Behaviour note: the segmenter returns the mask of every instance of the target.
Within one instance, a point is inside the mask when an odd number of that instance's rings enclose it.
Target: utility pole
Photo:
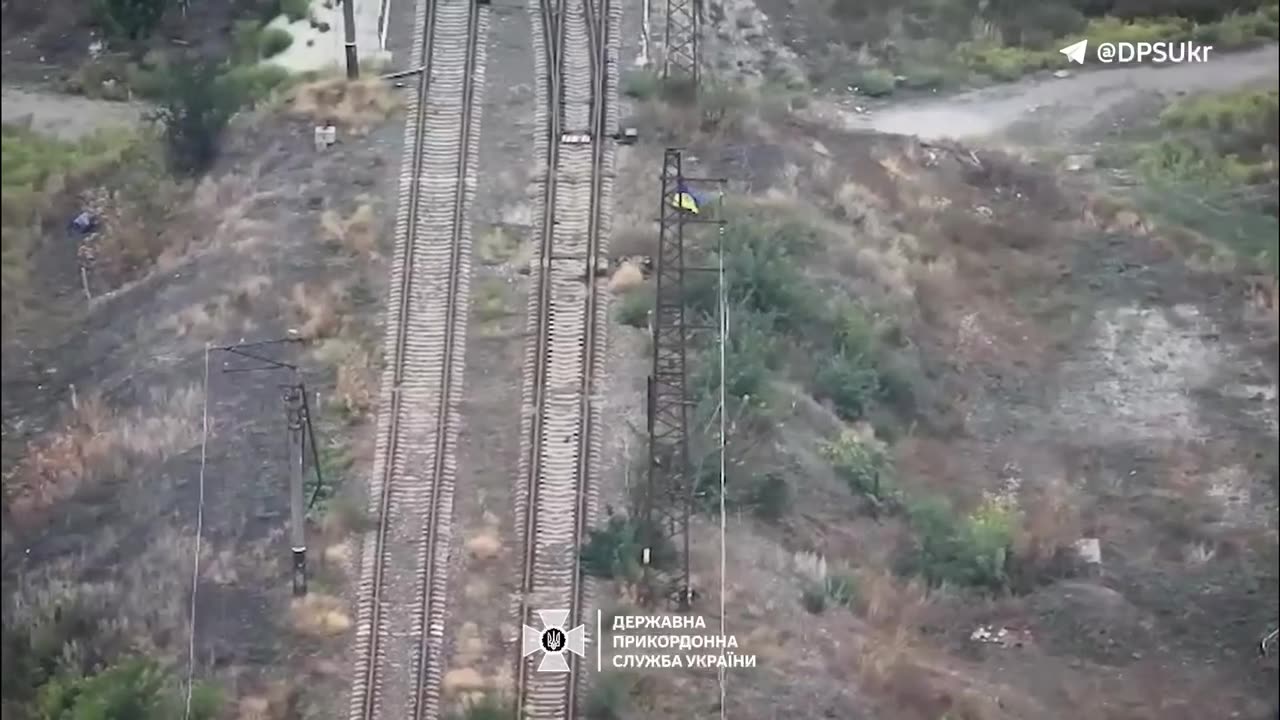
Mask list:
[[[292,587],[295,595],[305,595],[307,591],[307,580],[305,526],[307,512],[319,497],[324,484],[305,383],[297,366],[273,358],[264,353],[261,349],[284,344],[295,344],[303,342],[295,338],[222,346],[214,349],[261,364],[248,367],[222,367],[223,374],[287,371],[292,375],[289,385],[282,385],[287,424],[288,470],[288,488],[290,508],[290,532],[292,567]],[[316,483],[315,489],[309,501],[304,499],[305,455],[309,449]]]
[[[359,72],[354,23],[354,0],[343,0],[343,9],[345,44],[345,53],[347,77],[350,81],[358,78]]]
[[[307,591],[307,579],[305,529],[306,507],[304,503],[304,453],[305,447],[303,431],[307,420],[304,402],[305,388],[299,383],[285,387],[284,397],[288,424],[289,472],[289,492],[291,512],[291,543],[293,566],[293,592],[295,596],[304,596]]]

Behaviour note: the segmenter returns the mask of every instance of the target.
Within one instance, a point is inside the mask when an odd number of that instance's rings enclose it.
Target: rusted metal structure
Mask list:
[[[699,40],[702,9],[702,0],[667,0],[665,19],[665,32],[662,76],[665,81],[675,80],[685,87],[687,92],[695,92],[700,79],[699,64]]]

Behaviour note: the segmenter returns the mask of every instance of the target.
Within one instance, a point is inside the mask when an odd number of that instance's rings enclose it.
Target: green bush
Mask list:
[[[586,700],[585,714],[586,720],[622,720],[629,697],[632,681],[628,676],[616,673],[597,674]]]
[[[289,86],[293,79],[289,72],[279,65],[265,63],[233,67],[221,78],[228,93],[239,104],[253,104],[279,90]]]
[[[267,28],[262,31],[259,40],[259,50],[261,58],[271,58],[287,50],[293,44],[293,37],[288,31],[281,28]]]
[[[641,522],[621,516],[612,516],[603,527],[590,530],[588,541],[584,544],[580,555],[583,572],[604,579],[636,580],[642,573],[643,550],[647,540],[650,544],[650,566],[659,569],[669,566],[674,557],[673,550],[659,532],[645,532]]]
[[[649,315],[654,306],[654,292],[646,287],[633,290],[623,295],[620,299],[616,313],[618,321],[625,325],[638,328],[647,328],[649,320]]]
[[[296,22],[309,18],[310,0],[281,0],[280,4],[282,13],[291,21]]]
[[[1249,88],[1218,93],[1206,93],[1182,98],[1168,106],[1160,115],[1161,125],[1167,129],[1180,130],[1195,129],[1216,131],[1222,133],[1241,133],[1258,136],[1261,142],[1272,140],[1280,119],[1280,91]]]
[[[175,685],[164,671],[149,660],[131,660],[111,667],[98,674],[82,678],[57,678],[42,687],[36,702],[36,717],[42,720],[84,720],[126,718],[133,720],[168,720],[182,715],[182,705]],[[220,696],[210,687],[194,690],[191,717],[200,720],[214,720],[222,705]]]
[[[1035,50],[1017,47],[1008,47],[985,44],[961,44],[955,53],[959,62],[974,71],[1000,81],[1009,81],[1017,79],[1030,72],[1057,67],[1065,64],[1065,59],[1060,53]]]
[[[749,399],[754,406],[766,403],[768,387],[779,356],[779,339],[774,329],[775,322],[772,317],[740,307],[730,308],[728,337],[725,346],[725,368],[728,374],[725,380],[725,395],[740,401]],[[695,369],[690,384],[691,394],[696,402],[706,398],[717,398],[720,384],[720,359],[718,346],[713,345],[702,352],[691,363]]]
[[[846,431],[833,441],[822,444],[820,450],[838,476],[846,483],[853,492],[866,498],[878,508],[882,506],[895,507],[902,501],[893,478],[891,459],[879,445],[863,438],[853,431]]]
[[[902,83],[903,87],[913,90],[932,90],[940,88],[947,83],[948,77],[947,71],[937,66],[929,65],[915,65],[904,70]]]
[[[1150,18],[1127,21],[1113,17],[1091,19],[1083,33],[1089,40],[1091,45],[1125,43],[1168,41],[1188,39],[1192,36],[1193,23],[1187,19],[1174,17]]]
[[[1006,568],[1014,532],[1014,516],[1008,508],[992,502],[986,503],[969,516],[958,517],[947,502],[936,497],[908,503],[907,514],[915,536],[912,554],[908,561],[908,568],[922,575],[932,585],[949,584],[998,591],[1007,589],[1008,579]]]
[[[814,391],[817,398],[831,401],[839,415],[846,420],[859,420],[866,416],[882,391],[879,374],[874,360],[866,354],[841,352],[822,361],[814,377]]]
[[[493,693],[486,693],[482,696],[465,701],[462,712],[450,714],[453,720],[509,720],[514,712],[513,704],[505,699]]]
[[[661,88],[661,78],[655,73],[648,70],[632,70],[624,73],[621,84],[621,92],[627,96],[639,100],[647,100],[656,96]]]
[[[856,89],[860,94],[871,97],[884,97],[892,94],[897,86],[894,75],[889,71],[877,68],[860,72],[856,81]]]
[[[785,479],[774,473],[767,473],[756,481],[751,489],[748,501],[756,517],[767,522],[776,522],[786,515],[791,505],[791,488]]]
[[[233,65],[241,65],[255,63],[260,58],[261,36],[264,28],[259,21],[241,19],[234,22],[231,33],[231,55],[230,60]]]
[[[849,607],[856,600],[857,594],[856,578],[851,575],[832,575],[817,581],[807,584],[802,591],[801,601],[806,610],[813,614],[820,614],[830,607]]]
[[[778,328],[795,327],[817,319],[821,303],[814,295],[811,282],[803,275],[800,261],[818,245],[815,232],[807,226],[761,213],[733,211],[725,231],[725,280],[729,304],[739,313],[742,309],[768,316],[778,323]],[[717,311],[717,279],[714,273],[700,273],[687,280],[686,292],[687,304],[696,312],[713,318]],[[714,265],[716,261],[713,254],[707,264]]]
[[[1138,162],[1138,170],[1152,182],[1177,183],[1193,182],[1214,188],[1222,188],[1249,184],[1265,178],[1268,165],[1254,165],[1241,161],[1237,155],[1221,155],[1206,143],[1187,139],[1164,139],[1146,146],[1141,150]]]
[[[158,26],[169,6],[169,0],[97,0],[97,13],[100,23],[109,34],[135,42],[147,39]]]
[[[238,108],[241,101],[231,84],[220,75],[217,67],[208,62],[174,63],[154,118],[161,122],[168,146],[171,165],[178,173],[199,174],[211,166],[217,155],[223,131]]]
[[[0,173],[4,197],[0,201],[0,262],[3,289],[0,301],[0,315],[7,330],[12,329],[25,308],[30,308],[34,298],[31,272],[34,252],[42,223],[54,208],[55,194],[69,182],[93,176],[132,158],[141,142],[141,135],[130,131],[101,131],[75,142],[66,142],[44,136],[24,128],[3,125],[3,149]]]

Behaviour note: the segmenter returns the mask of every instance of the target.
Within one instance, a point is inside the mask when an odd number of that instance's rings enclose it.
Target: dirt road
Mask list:
[[[1222,89],[1257,82],[1276,75],[1280,46],[1273,44],[1256,50],[1214,57],[1206,63],[1105,69],[1079,71],[1066,78],[1033,79],[926,101],[890,104],[866,114],[843,111],[840,124],[850,129],[917,135],[925,139],[970,139],[997,135],[1026,122],[1052,125],[1059,134],[1072,134],[1124,102],[1146,92],[1173,93]]]
[[[141,121],[146,111],[142,106],[129,103],[97,100],[76,96],[26,90],[7,86],[3,88],[0,106],[4,124],[25,123],[29,117],[31,129],[67,140],[74,140],[106,127],[134,125]]]

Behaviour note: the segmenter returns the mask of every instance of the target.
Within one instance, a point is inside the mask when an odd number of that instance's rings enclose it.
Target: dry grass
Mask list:
[[[79,555],[72,554],[20,576],[12,588],[6,583],[6,593],[12,592],[12,603],[6,605],[5,627],[27,629],[46,643],[54,643],[45,650],[57,652],[63,667],[74,672],[94,669],[89,661],[94,657],[113,656],[121,652],[161,658],[177,650],[188,624],[187,598],[194,545],[191,536],[167,526],[153,527],[144,547],[133,549],[127,564],[120,565],[110,580],[84,582],[78,580],[88,568],[101,568],[96,555],[119,549],[117,537],[110,533],[98,533],[95,547]]]
[[[511,260],[518,254],[520,247],[519,239],[509,231],[500,226],[492,226],[476,240],[475,253],[482,263],[489,265],[497,265]]]
[[[489,560],[497,557],[503,552],[503,547],[497,533],[494,529],[484,529],[466,541],[465,548],[469,556],[478,560]]]
[[[144,460],[163,460],[194,446],[199,440],[202,392],[199,386],[192,385],[174,390],[152,388],[148,403],[127,414],[121,414],[96,395],[80,399],[78,408],[69,413],[63,429],[36,443],[5,484],[15,519],[21,519],[73,494],[86,483],[124,477],[135,463]]]
[[[334,282],[324,286],[309,286],[302,283],[295,284],[290,294],[289,305],[296,334],[305,339],[321,339],[333,337],[340,334],[344,324],[341,313],[346,297],[346,287],[338,282]]]
[[[608,290],[612,293],[624,293],[643,286],[645,279],[641,268],[632,262],[623,262],[609,279]]]
[[[253,291],[249,288],[237,290],[235,295],[221,295],[209,301],[193,304],[163,319],[159,324],[160,329],[180,337],[205,342],[225,338],[240,318],[236,304],[237,299],[242,298],[248,303]]]
[[[346,604],[341,598],[313,593],[301,598],[297,598],[291,601],[290,610],[290,620],[293,628],[301,634],[316,637],[329,637],[343,633],[351,626],[352,622],[346,611]]]
[[[325,365],[334,367],[336,376],[333,399],[341,411],[354,420],[362,419],[372,410],[377,400],[377,383],[375,362],[372,353],[360,343],[340,338],[331,338],[321,342],[314,352],[315,359]]]
[[[290,115],[317,123],[331,122],[354,135],[364,135],[374,126],[387,119],[401,104],[400,98],[392,93],[390,87],[386,82],[376,78],[349,81],[344,78],[328,78],[300,85],[293,89],[285,99]]]
[[[291,683],[279,682],[273,684],[260,694],[247,695],[240,698],[236,708],[236,720],[290,720],[299,717],[300,690]]]
[[[335,210],[325,210],[320,219],[321,231],[325,237],[355,256],[376,256],[378,243],[377,231],[378,227],[377,220],[372,204],[365,203],[360,205],[346,218],[341,217]]]

